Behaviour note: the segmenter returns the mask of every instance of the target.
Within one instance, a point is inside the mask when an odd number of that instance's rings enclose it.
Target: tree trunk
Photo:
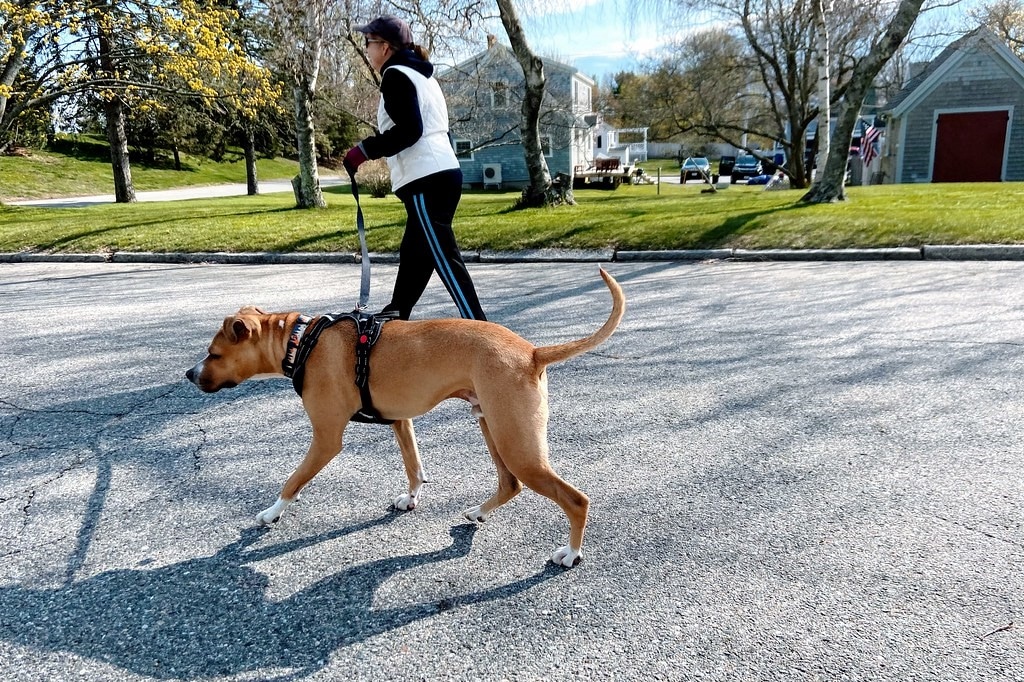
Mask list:
[[[10,121],[6,120],[9,98],[5,93],[14,83],[24,64],[25,58],[25,45],[29,37],[35,33],[26,29],[21,37],[16,31],[11,35],[7,61],[1,65],[0,72],[0,153],[6,150],[11,141],[7,133],[10,127]]]
[[[104,114],[107,121],[106,129],[111,159],[115,192],[115,202],[120,203],[132,203],[136,201],[136,197],[131,175],[128,144],[122,102],[116,97],[105,102],[103,106]]]
[[[524,156],[530,179],[529,185],[523,194],[522,206],[533,207],[563,203],[575,203],[572,196],[571,187],[552,186],[552,180],[542,148],[539,127],[540,114],[546,83],[542,60],[533,53],[529,46],[519,18],[511,0],[497,0],[500,16],[514,53],[523,71],[525,80],[525,92],[522,107],[521,139],[524,149]]]
[[[814,0],[814,16],[817,34],[817,47],[815,57],[818,74],[818,88],[819,109],[816,138],[817,146],[811,167],[808,172],[813,174],[813,168],[816,164],[819,170],[823,170],[830,155],[831,90],[830,86],[831,74],[828,27],[825,19],[826,11],[831,11],[831,1],[826,7],[826,0]]]
[[[120,203],[132,203],[136,201],[135,191],[132,183],[129,154],[123,107],[120,96],[116,92],[107,96],[103,104],[104,115],[106,119],[106,129],[111,159],[115,192],[115,202]],[[117,79],[110,40],[101,20],[96,27],[99,47],[99,65],[105,77],[113,80]]]
[[[311,84],[309,76],[296,72],[293,89],[299,168],[299,173],[293,181],[293,187],[295,187],[297,208],[326,208],[319,181],[315,144],[315,127],[313,119],[312,106],[313,94],[315,90],[315,80]]]
[[[247,188],[247,196],[253,196],[258,194],[258,182],[256,160],[256,153],[254,133],[251,127],[246,125],[243,130],[243,144],[246,168]]]
[[[846,152],[831,154],[820,179],[801,200],[808,203],[827,203],[845,200],[845,177],[848,151],[859,114],[860,108],[876,76],[903,43],[920,13],[924,0],[902,0],[884,35],[873,45],[868,55],[855,65],[843,102],[840,106],[836,129],[832,133],[831,147]]]

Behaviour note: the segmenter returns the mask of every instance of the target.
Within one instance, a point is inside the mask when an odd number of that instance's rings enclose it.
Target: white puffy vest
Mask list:
[[[412,181],[440,171],[459,168],[459,163],[448,136],[449,125],[446,102],[436,79],[426,77],[412,68],[396,65],[388,68],[401,70],[410,80],[416,88],[423,128],[422,137],[410,147],[387,159],[392,181],[392,189],[396,190]],[[395,122],[387,115],[382,97],[378,109],[378,129],[383,132],[393,127]]]

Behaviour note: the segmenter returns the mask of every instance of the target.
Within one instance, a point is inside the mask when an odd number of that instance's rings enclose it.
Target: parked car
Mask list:
[[[703,157],[689,157],[683,163],[681,169],[681,182],[684,183],[691,179],[703,180],[711,175],[710,164],[707,158]]]
[[[732,155],[724,155],[719,159],[718,174],[722,177],[731,176],[734,167],[736,162],[736,157]]]
[[[765,174],[772,175],[777,172],[779,168],[785,166],[787,161],[787,157],[785,151],[780,149],[776,149],[765,153],[769,160],[763,164],[763,171]]]
[[[752,155],[742,155],[737,158],[731,174],[731,183],[735,184],[738,180],[759,176],[763,174],[762,164],[757,158]]]

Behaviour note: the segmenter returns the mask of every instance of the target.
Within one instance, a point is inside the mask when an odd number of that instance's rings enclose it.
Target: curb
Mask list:
[[[228,252],[167,253],[145,252],[116,252],[109,255],[107,261],[115,263],[156,263],[179,264],[287,264],[358,263],[360,260],[357,254],[328,252],[324,253]]]
[[[485,263],[501,263],[562,262],[610,262],[615,260],[616,254],[614,250],[577,250],[555,249],[536,249],[511,252],[489,251],[480,251],[478,255],[478,262]]]
[[[741,261],[838,261],[923,260],[923,251],[919,248],[902,248],[854,249],[763,250],[756,250],[734,249],[731,259]]]
[[[725,249],[638,251],[551,249],[537,249],[517,251],[464,251],[462,255],[466,263],[692,262],[815,262],[862,261],[1024,261],[1024,244],[1018,245],[927,245],[920,247],[829,249]],[[46,253],[25,251],[0,253],[0,263],[106,263],[153,264],[357,264],[361,262],[360,254],[347,252],[291,253],[269,252],[206,252],[184,253],[136,252],[91,253]],[[371,263],[398,263],[398,253],[370,253]]]
[[[924,260],[951,260],[955,261],[976,260],[1024,260],[1024,245],[965,245],[927,246],[922,247]]]
[[[615,254],[615,261],[692,261],[725,260],[733,257],[734,249],[712,249],[710,250],[677,250],[655,251],[620,251]]]

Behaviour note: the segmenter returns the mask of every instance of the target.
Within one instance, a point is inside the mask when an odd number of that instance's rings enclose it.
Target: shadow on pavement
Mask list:
[[[342,570],[279,602],[266,598],[267,578],[246,564],[280,556],[370,528],[391,523],[399,511],[360,524],[260,548],[250,549],[267,531],[261,528],[244,531],[241,538],[212,555],[153,569],[112,570],[59,588],[35,590],[20,586],[0,587],[0,639],[52,652],[67,651],[154,678],[202,678],[268,669],[277,671],[278,679],[297,679],[325,666],[333,651],[454,608],[507,598],[528,590],[564,571],[551,563],[535,575],[494,588],[396,608],[373,609],[374,594],[381,584],[401,571],[468,556],[477,526],[464,523],[451,529],[452,544],[441,550],[373,561]]]

